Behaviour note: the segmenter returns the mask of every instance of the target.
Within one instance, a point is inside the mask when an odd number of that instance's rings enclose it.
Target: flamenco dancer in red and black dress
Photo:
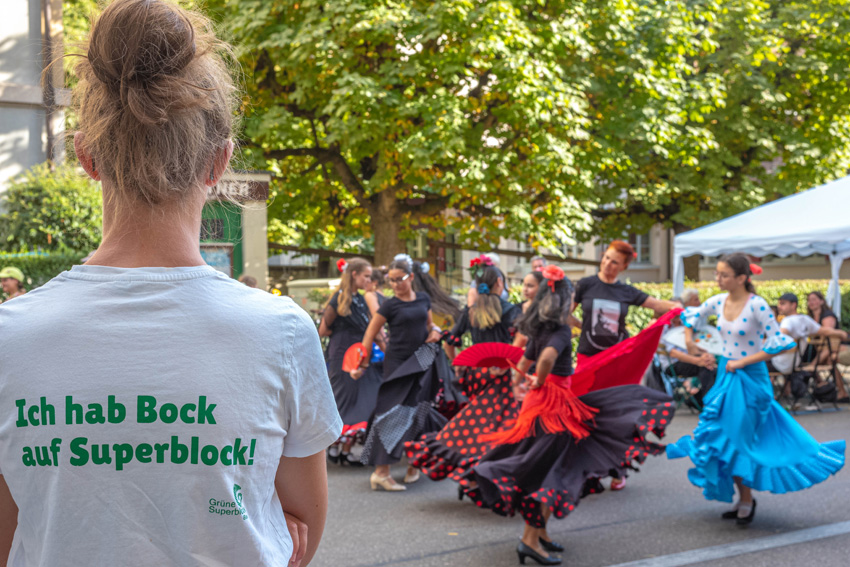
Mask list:
[[[511,376],[503,369],[491,369],[484,367],[467,367],[459,382],[470,402],[439,431],[426,434],[419,439],[405,443],[406,454],[411,466],[418,468],[433,480],[441,480],[447,477],[459,482],[487,450],[487,444],[477,441],[478,434],[500,430],[505,422],[516,417],[519,408],[511,392]],[[455,347],[460,346],[463,335],[470,333],[473,343],[510,343],[512,339],[512,327],[521,310],[501,297],[504,286],[500,271],[495,266],[478,263],[470,266],[476,276],[474,281],[478,293],[475,305],[464,310],[444,343],[450,359],[455,359]]]
[[[544,273],[546,280],[528,310],[517,322],[518,331],[528,336],[529,341],[523,356],[509,355],[516,385],[526,384],[528,388],[519,416],[511,428],[483,436],[481,440],[495,445],[467,475],[475,487],[466,492],[475,503],[506,517],[519,512],[527,524],[517,551],[521,564],[529,557],[544,565],[561,564],[561,559],[549,553],[564,550],[561,545],[551,541],[545,529],[548,517],[563,518],[573,510],[581,498],[605,476],[624,477],[648,456],[660,454],[664,447],[646,439],[650,431],[660,438],[673,416],[674,408],[670,397],[636,384],[640,371],[610,373],[599,363],[606,362],[612,366],[626,365],[643,369],[656,347],[663,325],[679,311],[671,312],[642,333],[608,349],[605,357],[586,364],[579,374],[573,375],[571,359],[571,332],[566,322],[571,308],[570,287],[559,267],[549,266]],[[470,357],[478,350],[488,364],[495,364],[494,350],[506,351],[504,346],[477,345],[466,350]],[[532,363],[536,363],[536,376],[525,375]]]

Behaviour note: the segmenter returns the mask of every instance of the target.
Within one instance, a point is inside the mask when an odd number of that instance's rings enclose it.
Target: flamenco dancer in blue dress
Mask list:
[[[682,315],[689,353],[698,353],[691,331],[698,322],[716,314],[718,330],[724,338],[724,356],[719,363],[717,380],[705,398],[705,406],[692,438],[688,436],[667,447],[668,458],[690,457],[695,466],[687,473],[691,482],[702,489],[706,499],[732,502],[736,485],[740,495],[734,509],[722,514],[723,519],[735,519],[740,526],[751,523],[755,515],[756,503],[751,491],[767,491],[778,494],[805,489],[825,480],[842,468],[844,462],[845,440],[839,440],[819,444],[775,401],[765,362],[773,356],[796,346],[792,338],[779,332],[779,326],[765,300],[756,294],[750,279],[753,267],[742,253],[721,258],[716,267],[717,284],[725,293],[712,297],[698,308],[690,308]]]

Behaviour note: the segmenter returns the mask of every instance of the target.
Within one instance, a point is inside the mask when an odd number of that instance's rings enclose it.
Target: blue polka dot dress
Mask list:
[[[710,298],[698,308],[689,308],[682,315],[682,322],[692,329],[713,315],[717,317],[717,328],[723,339],[723,356],[718,365],[718,375],[714,386],[706,395],[698,426],[693,433],[668,446],[667,453],[669,458],[689,457],[695,466],[688,473],[690,481],[702,489],[706,499],[731,502],[734,495],[734,477],[740,477],[744,485],[756,490],[782,494],[810,487],[824,480],[841,469],[844,463],[845,441],[841,440],[820,444],[804,430],[792,416],[774,400],[766,364],[761,361],[728,374],[725,369],[728,360],[738,360],[763,350],[772,355],[795,347],[794,340],[779,331],[779,325],[765,300],[753,293],[736,319],[730,322],[723,316],[727,293]]]

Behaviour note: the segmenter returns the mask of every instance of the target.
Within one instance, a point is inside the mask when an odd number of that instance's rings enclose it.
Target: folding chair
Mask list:
[[[668,364],[666,368],[660,370],[660,374],[667,392],[673,399],[676,404],[677,409],[685,403],[693,414],[695,409],[697,413],[702,410],[702,406],[694,396],[687,391],[686,382],[690,380],[695,380],[694,385],[699,388],[699,382],[698,378],[683,378],[677,375],[673,366],[674,362],[664,346],[659,346],[654,364],[660,364],[659,356],[665,358]]]

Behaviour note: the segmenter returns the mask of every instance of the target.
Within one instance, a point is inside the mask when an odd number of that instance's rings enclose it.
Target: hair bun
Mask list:
[[[188,66],[196,56],[195,30],[192,23],[182,11],[162,8],[149,0],[128,0],[110,11],[105,11],[92,31],[87,55],[95,75],[101,81],[112,86],[124,84],[143,86],[159,77],[176,75]]]

